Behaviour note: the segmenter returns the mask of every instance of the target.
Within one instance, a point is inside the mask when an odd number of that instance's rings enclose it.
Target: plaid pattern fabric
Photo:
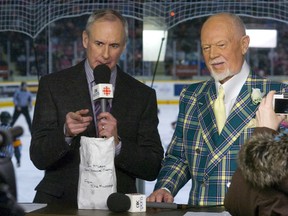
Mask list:
[[[259,88],[265,95],[271,90],[281,91],[288,87],[284,84],[261,78],[254,75],[250,74],[240,92],[222,131],[220,135],[218,133],[213,108],[213,103],[217,96],[216,94],[215,83],[212,79],[208,81],[193,84],[182,91],[180,98],[179,113],[177,122],[177,126],[173,135],[171,143],[166,153],[158,178],[155,189],[166,187],[172,192],[173,196],[192,178],[192,186],[188,203],[195,205],[222,205],[232,176],[237,167],[237,155],[240,148],[247,138],[250,137],[254,129],[246,127],[250,121],[255,118],[255,114],[259,105],[253,104],[251,98],[252,88]]]

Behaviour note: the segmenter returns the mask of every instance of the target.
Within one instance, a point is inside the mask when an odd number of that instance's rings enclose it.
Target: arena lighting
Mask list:
[[[277,45],[277,30],[271,29],[272,30],[262,29],[246,29],[246,34],[249,35],[250,39],[250,42],[249,47],[260,48],[275,48]]]
[[[166,48],[168,32],[164,30],[143,30],[143,61],[157,61],[158,59],[159,53],[161,48],[160,58],[159,56],[159,61],[164,61],[165,54]]]

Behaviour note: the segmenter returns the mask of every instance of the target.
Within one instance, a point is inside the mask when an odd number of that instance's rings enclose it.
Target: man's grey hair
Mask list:
[[[124,42],[126,43],[128,39],[128,24],[126,19],[118,12],[114,10],[110,9],[102,9],[104,10],[99,10],[92,13],[88,19],[86,25],[85,29],[88,34],[90,33],[90,26],[96,21],[102,19],[100,20],[114,21],[118,19],[120,20],[123,25],[125,32],[125,38]]]

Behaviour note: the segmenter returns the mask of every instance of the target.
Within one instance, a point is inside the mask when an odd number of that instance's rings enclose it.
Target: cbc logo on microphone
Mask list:
[[[146,210],[146,196],[143,194],[135,193],[133,194],[125,194],[130,198],[131,204],[130,209],[127,211],[132,212],[145,212]]]
[[[106,96],[112,95],[111,94],[112,90],[111,90],[110,86],[105,86],[102,90],[103,94]]]
[[[144,201],[143,196],[140,196],[138,201],[137,199],[136,202],[136,208],[139,209],[140,212],[144,210],[144,207],[146,211],[146,206],[144,206]]]
[[[113,98],[113,88],[112,84],[99,84],[92,87],[92,94],[93,100],[96,100],[102,98]]]

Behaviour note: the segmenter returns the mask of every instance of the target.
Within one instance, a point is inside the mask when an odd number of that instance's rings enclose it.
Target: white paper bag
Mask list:
[[[78,195],[77,200],[79,209],[108,209],[106,202],[109,195],[116,192],[116,175],[114,163],[115,150],[114,137],[108,139],[104,138],[96,138],[86,137],[82,136],[80,142],[80,163],[79,172]]]

